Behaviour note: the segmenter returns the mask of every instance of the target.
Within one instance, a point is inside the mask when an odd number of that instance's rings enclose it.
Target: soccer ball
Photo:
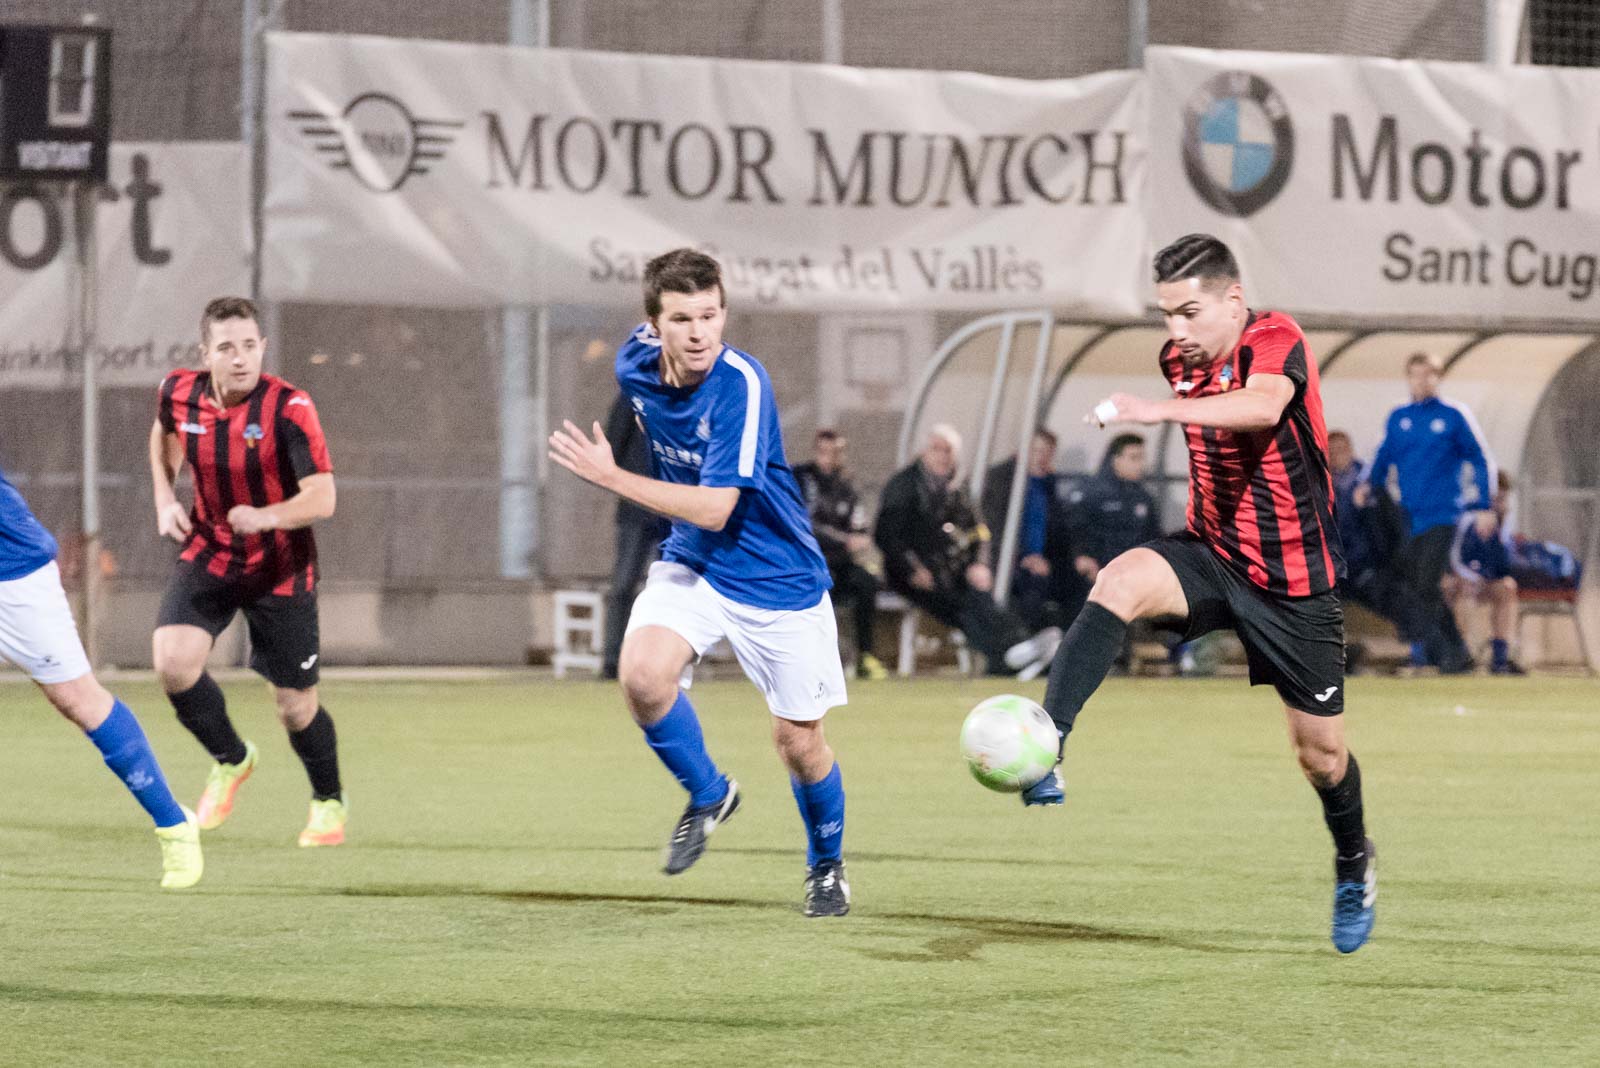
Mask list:
[[[985,699],[969,713],[961,729],[960,746],[972,774],[983,786],[995,791],[1013,793],[1027,789],[1048,775],[1056,762],[1059,736],[1053,721],[1040,705],[1024,697],[1013,695],[1001,695]]]

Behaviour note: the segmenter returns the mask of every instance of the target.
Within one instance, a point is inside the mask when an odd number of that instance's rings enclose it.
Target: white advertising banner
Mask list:
[[[1416,318],[1459,322],[1600,320],[1600,72],[1151,47],[1146,54],[1149,101],[1150,184],[1147,199],[1152,243],[1158,246],[1189,231],[1212,231],[1235,247],[1254,303],[1292,310],[1396,321]]]
[[[97,363],[98,381],[109,386],[155,384],[171,368],[194,363],[200,313],[206,301],[221,294],[247,294],[250,278],[247,231],[245,150],[239,143],[124,143],[111,146],[108,181],[97,205],[98,323],[87,347]],[[79,324],[81,272],[78,267],[78,234],[85,228],[74,197],[61,186],[14,184],[0,198],[0,388],[65,386],[77,378],[86,347]]]
[[[1147,241],[1140,195],[1143,179],[1141,75],[1118,71],[1073,80],[1025,81],[973,75],[547,50],[378,38],[281,33],[268,35],[268,154],[263,267],[266,295],[283,299],[456,306],[638,302],[640,269],[650,257],[674,247],[695,245],[719,257],[735,300],[777,309],[967,309],[1046,305],[1084,316],[1127,316],[1141,310]]]

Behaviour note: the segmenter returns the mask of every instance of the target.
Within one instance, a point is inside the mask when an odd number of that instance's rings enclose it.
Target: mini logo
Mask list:
[[[1446,422],[1441,418],[1435,418],[1429,423],[1429,428],[1432,432],[1437,434],[1446,432]]]
[[[636,413],[643,413],[645,405],[642,398],[636,395],[631,397],[631,403]]]
[[[300,670],[310,670],[311,668],[317,661],[319,654],[312,654],[309,658],[300,664]]]
[[[242,435],[246,442],[247,448],[254,449],[257,442],[264,438],[264,432],[258,423],[250,423],[244,429]]]
[[[207,429],[201,424],[193,422],[183,422],[178,425],[178,429],[186,433],[194,435],[204,435]]]
[[[125,780],[129,788],[135,791],[143,790],[154,783],[154,777],[144,768],[137,768],[129,774]]]
[[[703,416],[696,425],[696,436],[703,441],[709,441],[711,436],[711,429],[708,417]]]
[[[1266,80],[1246,71],[1228,71],[1217,74],[1200,87],[1187,103],[1184,112],[1183,154],[1186,174],[1199,197],[1223,215],[1245,218],[1267,205],[1283,188],[1292,167],[1294,148],[1293,127],[1283,100]]]
[[[290,407],[298,405],[305,406],[310,406],[309,398],[304,396],[295,396],[290,399],[285,406]]]
[[[287,113],[316,152],[326,157],[332,169],[349,171],[358,181],[372,191],[382,193],[398,190],[410,176],[428,173],[428,164],[442,159],[465,122],[443,119],[424,119],[413,116],[400,100],[384,93],[368,92],[354,98],[339,115],[316,110],[295,110]]]
[[[1338,689],[1336,685],[1330,687],[1322,693],[1313,695],[1319,703],[1326,703]]]
[[[1412,429],[1413,423],[1410,417],[1402,417],[1399,422],[1399,426],[1402,431],[1408,431]]]
[[[1180,381],[1174,385],[1175,391],[1180,394],[1186,394],[1192,391],[1195,385],[1192,381]]]

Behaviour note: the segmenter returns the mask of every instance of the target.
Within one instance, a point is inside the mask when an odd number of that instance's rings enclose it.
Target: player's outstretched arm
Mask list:
[[[190,532],[191,525],[187,511],[176,498],[175,482],[182,463],[182,446],[176,434],[167,433],[158,419],[153,425],[149,443],[149,457],[152,476],[153,492],[159,535],[182,542]]]
[[[239,534],[257,534],[272,530],[295,530],[332,516],[336,507],[336,489],[332,472],[316,472],[300,479],[298,493],[284,501],[265,507],[237,505],[230,509],[227,519],[230,527]]]
[[[1153,401],[1130,394],[1116,393],[1100,402],[1084,421],[1100,427],[1116,421],[1148,424],[1172,422],[1226,430],[1248,431],[1270,429],[1278,424],[1296,389],[1294,382],[1285,375],[1262,373],[1251,376],[1244,389],[1203,397]]]
[[[737,503],[740,491],[737,487],[714,487],[669,483],[628,472],[617,466],[610,446],[599,423],[593,423],[593,440],[569,420],[565,420],[562,429],[550,434],[549,457],[581,478],[655,512],[713,531],[722,530]]]

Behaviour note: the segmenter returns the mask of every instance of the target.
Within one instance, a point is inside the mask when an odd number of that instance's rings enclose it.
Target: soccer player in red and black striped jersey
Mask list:
[[[1344,644],[1342,609],[1336,589],[1342,571],[1317,367],[1300,327],[1284,313],[1252,310],[1246,304],[1237,263],[1228,247],[1211,235],[1194,234],[1178,240],[1155,256],[1156,299],[1169,336],[1159,357],[1172,396],[1155,401],[1119,392],[1098,404],[1090,422],[1177,423],[1183,427],[1190,454],[1190,496],[1186,531],[1138,546],[1115,558],[1099,573],[1086,607],[1062,641],[1051,672],[1045,704],[1065,740],[1081,707],[1102,681],[1123,645],[1127,625],[1138,618],[1170,621],[1190,640],[1215,629],[1232,628],[1245,646],[1251,685],[1272,684],[1278,692],[1301,768],[1318,793],[1336,849],[1332,938],[1341,953],[1357,950],[1370,935],[1375,904],[1375,850],[1365,831],[1358,764],[1346,747],[1343,722]],[[1023,798],[1032,803],[1061,803],[1059,770]]]
[[[319,658],[316,551],[310,524],[333,515],[336,495],[331,462],[316,409],[307,393],[261,369],[266,345],[255,306],[244,298],[222,297],[208,303],[201,318],[201,369],[174,370],[161,382],[157,417],[150,436],[150,456],[158,530],[183,546],[160,609],[153,642],[155,668],[182,724],[194,734],[215,761],[196,811],[202,829],[220,826],[231,813],[236,793],[255,768],[258,750],[240,737],[229,718],[222,690],[204,668],[215,639],[242,610],[251,642],[251,666],[273,685],[279,717],[311,781],[312,803],[300,846],[339,845],[344,839],[346,812],[341,790],[334,723],[318,700]],[[175,497],[175,479],[186,462],[192,471],[195,503],[187,510]]]

